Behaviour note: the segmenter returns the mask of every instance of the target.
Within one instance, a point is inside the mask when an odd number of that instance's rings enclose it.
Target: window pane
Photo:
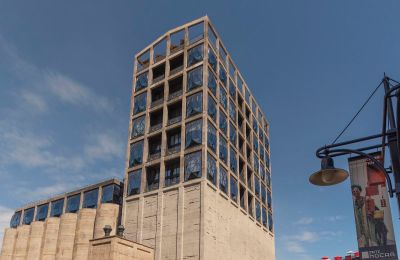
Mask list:
[[[266,153],[265,158],[265,162],[268,170],[270,167],[270,159],[268,153]]]
[[[150,62],[150,52],[149,50],[145,52],[142,55],[137,58],[137,63],[136,61],[137,66],[137,70],[139,71],[143,69],[148,67]]]
[[[133,195],[139,194],[140,193],[141,181],[141,169],[134,171],[129,173],[128,178],[128,192],[127,190],[128,196]]]
[[[236,145],[237,135],[237,131],[233,124],[231,122],[230,125],[229,132],[230,132],[229,136],[230,140],[235,147]]]
[[[201,23],[193,25],[194,26],[189,27],[188,31],[189,33],[189,43],[191,44],[200,40],[203,39],[204,33],[204,24],[202,21]]]
[[[269,231],[273,232],[273,222],[272,213],[270,212],[268,212],[268,225]]]
[[[272,198],[271,193],[268,189],[267,194],[267,205],[269,209],[272,209]]]
[[[150,191],[155,190],[159,188],[160,167],[159,165],[158,166],[150,167],[147,168],[146,177],[146,191]]]
[[[225,115],[222,111],[220,111],[219,116],[219,124],[221,131],[223,131],[224,134],[227,135],[227,119]]]
[[[236,203],[237,201],[238,193],[237,180],[231,176],[230,179],[230,193],[231,199],[235,201]]]
[[[211,181],[215,186],[216,183],[216,173],[217,175],[216,160],[209,154],[208,153],[207,160],[207,179]]]
[[[265,207],[262,207],[262,223],[264,227],[267,227],[267,212]]]
[[[230,75],[234,80],[235,76],[235,72],[236,70],[231,60],[229,60],[229,73]]]
[[[219,142],[220,143],[219,148],[219,156],[222,161],[226,164],[227,164],[227,143],[225,139],[220,135]]]
[[[133,120],[133,124],[132,129],[131,138],[135,138],[139,136],[144,135],[145,129],[145,116],[143,116],[138,118],[137,118]]]
[[[102,197],[101,202],[104,203],[111,203],[120,204],[121,198],[120,190],[120,186],[118,185],[113,184],[105,186],[102,189]]]
[[[227,193],[227,172],[224,168],[220,166],[219,168],[220,176],[219,175],[220,179],[220,190],[224,192],[225,193]]]
[[[216,103],[212,97],[210,96],[208,96],[208,115],[212,118],[215,123],[217,119],[217,112]]]
[[[248,90],[247,89],[246,87],[245,89],[245,99],[248,105],[250,106],[250,95]]]
[[[217,38],[216,34],[215,33],[211,27],[209,25],[208,30],[208,38],[210,42],[213,46],[215,48],[216,48]]]
[[[267,170],[266,172],[266,182],[268,187],[272,186],[271,185],[271,177],[269,172]]]
[[[139,141],[141,142],[138,142],[131,144],[130,149],[130,156],[129,167],[133,167],[142,163],[143,159],[143,141]]]
[[[224,62],[222,63],[226,64],[226,56],[227,56],[226,52],[220,43],[219,49],[219,53],[220,59]]]
[[[261,180],[265,181],[265,170],[263,166],[261,164],[260,167],[260,174]]]
[[[190,66],[194,64],[202,61],[203,59],[203,44],[196,46],[192,48],[189,50],[188,51],[187,66]]]
[[[235,123],[236,119],[236,108],[235,104],[231,101],[229,103],[229,113],[231,120],[233,120]]]
[[[216,72],[217,68],[217,59],[215,54],[211,49],[210,47],[208,50],[208,62],[213,70]]]
[[[154,50],[153,57],[154,63],[155,63],[162,60],[166,57],[166,48],[167,42],[165,37],[164,39],[159,42],[154,46]]]
[[[257,136],[253,136],[253,148],[255,153],[258,154],[258,141],[256,137]]]
[[[216,130],[214,126],[212,126],[209,122],[208,126],[207,137],[207,141],[208,147],[210,147],[215,153],[216,151],[217,139],[216,134]]]
[[[171,33],[170,40],[170,47],[171,53],[173,53],[183,48],[185,40],[185,31],[183,30],[176,32],[172,34]]]
[[[67,198],[67,203],[66,212],[69,213],[74,213],[78,211],[80,206],[80,194],[78,194]]]
[[[260,222],[261,222],[261,210],[260,203],[256,200],[255,204],[256,206],[256,220]]]
[[[16,228],[20,223],[21,217],[21,211],[17,212],[15,212],[11,219],[10,223],[10,227],[12,228]]]
[[[176,184],[180,182],[180,160],[174,160],[174,161],[166,163],[165,178],[165,186],[170,186]]]
[[[231,97],[235,100],[236,100],[236,87],[232,81],[230,79],[229,89],[229,93]]]
[[[208,72],[208,87],[215,96],[216,96],[216,92],[217,86],[216,79],[214,75],[211,71],[210,69]]]
[[[254,176],[254,183],[255,195],[258,197],[260,197],[260,182],[258,178],[259,177]]]
[[[98,189],[95,189],[90,191],[84,192],[83,207],[84,208],[97,208],[98,196]]]
[[[238,75],[237,83],[238,89],[240,93],[242,93],[243,87],[243,82],[239,76]]]
[[[261,142],[260,144],[260,160],[263,161],[265,160],[264,150],[262,146],[261,147]]]
[[[262,203],[266,203],[266,187],[263,183],[261,186],[261,195]]]
[[[253,119],[253,129],[255,132],[257,137],[258,131],[258,124],[254,116]]]
[[[186,109],[187,109],[186,113],[186,117],[190,117],[190,116],[198,114],[202,112],[202,93],[198,93],[193,95],[192,95],[187,98],[187,105]]]
[[[147,87],[148,85],[148,73],[146,72],[144,73],[143,73],[138,76],[137,75],[136,84],[135,91],[138,91]]]
[[[27,225],[31,224],[32,220],[33,222],[35,208],[29,208],[31,209],[27,209],[24,211],[23,224]]]
[[[64,203],[64,199],[58,199],[60,200],[53,201],[51,204],[51,211],[50,216],[53,217],[58,217],[62,215],[63,211]]]
[[[200,66],[188,72],[187,87],[187,91],[189,91],[201,86],[202,86],[203,79],[202,66]]]
[[[41,205],[37,207],[36,220],[37,221],[43,221],[47,218],[49,205],[47,204],[43,204],[45,205]]]
[[[225,87],[227,86],[227,77],[225,69],[223,68],[221,64],[220,63],[219,78],[221,82],[222,82]]]
[[[227,109],[227,99],[226,92],[222,87],[218,88],[220,89],[220,102],[223,108],[226,109]]]
[[[257,157],[255,155],[254,158],[254,171],[257,173],[259,173],[259,161]]]
[[[145,93],[143,93],[139,95],[134,97],[134,109],[133,114],[137,114],[143,111],[145,111],[146,107],[146,102],[147,94]]]
[[[185,147],[186,148],[192,147],[197,145],[201,145],[202,141],[202,119],[198,119],[200,120],[197,120],[187,124],[186,127],[186,135],[185,140],[186,138]]]
[[[185,181],[201,177],[201,152],[196,152],[186,155],[185,156]]]
[[[235,175],[237,175],[237,156],[235,151],[231,146],[230,151],[230,168]]]

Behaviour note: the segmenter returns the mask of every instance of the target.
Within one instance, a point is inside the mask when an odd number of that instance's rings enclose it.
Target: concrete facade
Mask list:
[[[275,250],[272,217],[269,148],[269,125],[238,70],[208,18],[204,17],[167,32],[135,56],[130,124],[126,163],[124,198],[122,222],[126,229],[126,238],[155,249],[155,259],[275,259]],[[199,124],[195,134],[199,140],[195,145],[188,145],[194,123]],[[170,162],[175,162],[179,169],[178,176],[171,180]],[[191,108],[192,97],[201,94],[199,108]],[[187,171],[192,171],[190,167],[201,169],[195,178],[187,178]],[[199,158],[194,167],[188,158],[195,153]],[[215,128],[215,143],[211,143],[210,128]],[[193,79],[193,71],[201,71],[200,78]],[[179,138],[178,145],[171,145],[176,143],[176,134]],[[220,143],[225,144],[225,155]],[[209,79],[214,77],[215,87]],[[214,166],[208,161],[215,161]],[[189,112],[198,109],[197,113]],[[139,150],[139,158],[135,153]],[[209,53],[214,53],[213,59]]]

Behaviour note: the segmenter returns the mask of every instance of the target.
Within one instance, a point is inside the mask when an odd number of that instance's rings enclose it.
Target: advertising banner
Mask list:
[[[351,185],[358,244],[361,259],[383,259],[387,260],[394,259],[398,260],[391,213],[385,176],[383,172],[369,159],[364,157],[349,158],[349,167],[351,179]],[[382,162],[381,153],[375,153],[370,155]]]

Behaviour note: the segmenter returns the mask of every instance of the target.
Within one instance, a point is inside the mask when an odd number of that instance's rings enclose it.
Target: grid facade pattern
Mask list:
[[[138,196],[145,193],[156,192],[174,186],[206,179],[223,196],[228,198],[268,231],[273,232],[271,175],[270,166],[269,125],[246,84],[209,20],[205,17],[194,22],[175,29],[162,36],[151,45],[135,56],[135,64],[131,105],[130,132],[126,166],[126,180],[125,197]]]

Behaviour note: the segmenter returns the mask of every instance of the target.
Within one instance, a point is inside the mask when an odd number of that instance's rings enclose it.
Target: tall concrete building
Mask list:
[[[128,141],[122,221],[126,229],[127,238],[155,249],[155,259],[274,259],[274,240],[271,198],[271,186],[269,136],[269,125],[259,106],[207,16],[166,32],[135,56],[131,107],[130,136]]]
[[[238,259],[242,260],[275,259],[275,248],[272,211],[269,136],[269,125],[256,101],[208,17],[203,17],[167,32],[135,56],[130,118],[125,177],[123,183],[115,179],[109,180],[24,206],[17,209],[5,234],[0,259],[124,259],[189,260]],[[120,223],[125,227],[124,235],[116,230]],[[106,230],[111,227],[111,236],[104,237]]]

